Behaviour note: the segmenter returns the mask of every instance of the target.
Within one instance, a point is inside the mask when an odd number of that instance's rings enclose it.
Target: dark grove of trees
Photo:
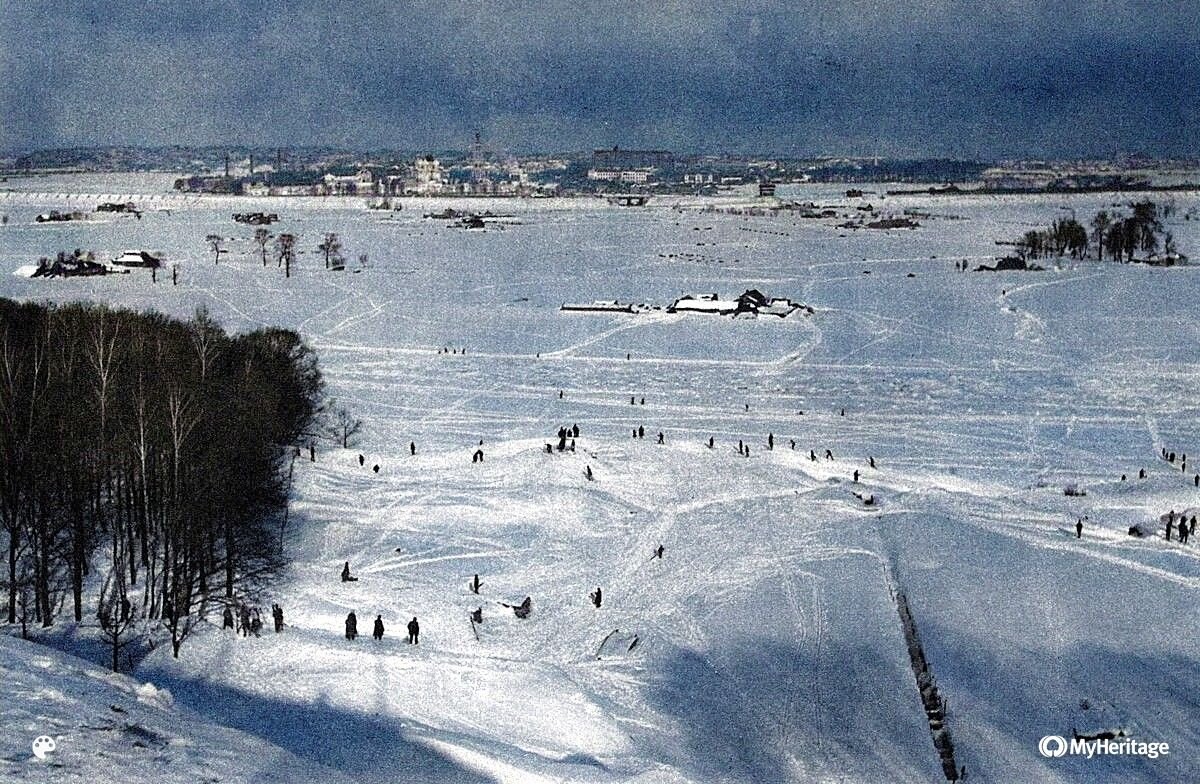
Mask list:
[[[200,309],[190,322],[101,306],[22,304],[0,298],[0,537],[8,554],[3,571],[7,623],[51,625],[63,611],[80,623],[92,607],[117,664],[118,651],[138,632],[170,638],[175,656],[191,628],[211,607],[232,601],[282,563],[282,530],[295,445],[310,438],[319,426],[322,383],[315,355],[294,332],[270,328],[230,337]]]
[[[1131,215],[1101,211],[1092,218],[1090,235],[1095,247],[1096,259],[1103,259],[1106,253],[1112,260],[1130,262],[1138,251],[1152,254],[1161,250],[1168,253],[1176,252],[1171,232],[1165,230],[1161,218],[1169,216],[1175,208],[1170,204],[1162,205],[1146,200],[1130,204]],[[1086,257],[1090,242],[1088,230],[1073,218],[1055,220],[1048,230],[1029,230],[1016,242],[1017,252],[1022,259],[1070,255],[1073,259]]]

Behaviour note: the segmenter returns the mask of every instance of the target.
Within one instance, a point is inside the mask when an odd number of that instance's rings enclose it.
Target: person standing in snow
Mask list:
[[[661,543],[655,550],[651,560],[656,558],[661,560],[663,557],[664,547]]]
[[[713,450],[714,446],[714,437],[710,436],[710,437],[708,441],[708,448]]]
[[[856,469],[853,474],[853,480],[854,484],[859,482],[860,472]]]
[[[410,442],[410,454],[415,457],[416,452],[415,441],[414,442]]]
[[[598,586],[595,591],[590,594],[591,601],[598,610],[602,606],[602,589]]]
[[[407,624],[408,638],[408,642],[411,644],[419,644],[419,634],[420,630],[417,618],[414,616],[411,621]]]
[[[639,439],[643,439],[644,437],[644,426],[640,425],[639,426],[637,430]]]
[[[249,629],[251,620],[250,615],[250,608],[246,605],[242,605],[240,608],[240,618],[241,632],[244,637],[249,635]]]
[[[358,459],[360,467],[364,466],[365,461],[365,457],[363,454],[359,454]]]
[[[381,640],[384,634],[384,625],[381,618],[378,614],[374,622],[373,635],[374,640],[379,641]]]
[[[358,580],[358,578],[351,576],[349,562],[346,560],[341,575],[342,582],[353,582]]]
[[[658,434],[657,441],[658,444],[663,444],[665,443],[664,438],[664,434],[661,430]]]
[[[592,481],[594,479],[592,470],[588,464],[585,469],[585,476],[587,480]]]
[[[357,636],[357,621],[355,613],[352,610],[348,615],[345,622],[345,633],[346,639],[353,641]]]
[[[234,620],[232,610],[228,605],[224,608],[223,617],[223,629],[228,628],[234,628]]]
[[[773,433],[769,432],[767,441],[769,450],[773,450],[774,442],[774,438]]]
[[[1082,518],[1078,518],[1075,527],[1076,531],[1077,539],[1081,539],[1081,536],[1083,528],[1083,523]]]
[[[282,607],[278,604],[272,604],[272,610],[275,633],[281,633],[284,623]]]

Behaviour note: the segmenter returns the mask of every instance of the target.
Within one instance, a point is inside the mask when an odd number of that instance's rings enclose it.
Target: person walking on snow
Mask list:
[[[413,617],[411,621],[407,624],[408,638],[408,642],[411,644],[419,644],[419,624],[417,618]]]
[[[348,615],[345,622],[345,633],[346,639],[353,641],[357,636],[357,621],[355,613],[352,610]]]
[[[1081,539],[1081,536],[1083,528],[1083,523],[1082,518],[1078,518],[1075,527],[1077,539]]]
[[[373,633],[373,637],[376,641],[380,641],[384,634],[384,625],[381,618],[378,614],[374,622]]]

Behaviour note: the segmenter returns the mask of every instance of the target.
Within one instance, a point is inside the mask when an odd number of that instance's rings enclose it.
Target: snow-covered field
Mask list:
[[[314,463],[298,462],[287,571],[263,604],[282,603],[288,629],[251,640],[203,627],[174,662],[160,648],[134,674],[168,688],[183,706],[354,781],[927,782],[942,778],[893,597],[907,595],[968,782],[1174,782],[1200,779],[1200,641],[1196,634],[1200,545],[1128,537],[1128,526],[1200,506],[1192,475],[1159,459],[1160,448],[1200,456],[1200,331],[1194,314],[1200,268],[1156,269],[1085,261],[1038,273],[956,273],[955,261],[985,262],[1006,241],[1074,210],[1081,220],[1130,197],[866,197],[890,215],[909,208],[937,214],[916,230],[844,231],[833,221],[712,214],[687,201],[619,209],[595,201],[476,202],[511,217],[483,232],[458,230],[420,215],[459,202],[407,201],[400,213],[367,212],[361,200],[186,198],[160,191],[167,179],[109,177],[5,183],[24,192],[0,194],[0,295],[28,299],[92,299],[186,316],[202,303],[230,329],[275,324],[299,329],[319,351],[331,394],[367,421],[360,445],[346,452],[326,443]],[[609,299],[667,303],[684,292],[736,295],[748,287],[811,304],[816,314],[742,320],[700,315],[562,314],[561,302]],[[6,273],[75,246],[111,259],[125,249],[161,250],[181,267],[178,287],[142,272],[99,279],[27,280]],[[1041,757],[1040,737],[1121,729],[1140,740],[1169,742],[1167,757]],[[291,278],[262,261],[232,211],[277,211],[303,251]],[[149,191],[142,220],[117,215],[85,224],[34,225],[34,214]],[[350,262],[345,272],[326,272],[316,247],[325,231],[339,232]],[[343,639],[343,619],[353,609],[364,632],[378,613],[388,627],[383,641]],[[1200,257],[1200,221],[1168,220],[1181,251]],[[4,663],[33,691],[39,664],[6,646]],[[797,198],[853,207],[836,186],[804,186]],[[544,454],[562,424],[581,428],[574,453]],[[34,721],[4,726],[4,748],[29,748]],[[64,730],[56,759],[69,771],[72,744],[93,742]],[[41,763],[9,754],[7,770],[35,777]],[[219,265],[204,244],[210,232],[230,238]],[[501,606],[529,595],[535,609],[526,621]],[[417,615],[422,643],[406,645],[402,627]],[[1175,194],[1179,217],[1199,204],[1195,194]],[[109,781],[139,780],[132,763]],[[361,580],[338,581],[345,560]],[[478,640],[467,615],[479,606]],[[1063,495],[1076,482],[1086,497]]]

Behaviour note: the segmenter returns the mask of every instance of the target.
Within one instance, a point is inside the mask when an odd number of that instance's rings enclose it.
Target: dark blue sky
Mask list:
[[[412,148],[464,147],[476,127],[497,147],[514,151],[582,149],[615,144],[701,151],[964,157],[1159,155],[1200,155],[1200,2],[1093,0],[842,2],[619,2],[329,2],[36,2],[0,0],[0,149],[103,144],[239,143]]]

